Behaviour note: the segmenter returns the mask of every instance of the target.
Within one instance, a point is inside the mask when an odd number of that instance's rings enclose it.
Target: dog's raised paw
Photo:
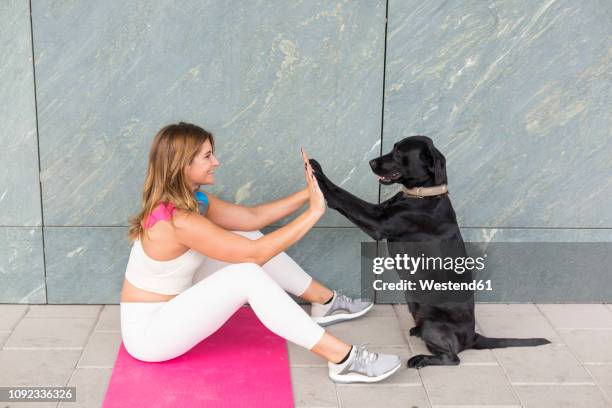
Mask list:
[[[320,164],[314,159],[309,159],[309,162],[312,168],[314,173],[318,173],[322,174],[322,168]]]
[[[427,366],[427,360],[428,356],[424,355],[416,355],[409,359],[407,363],[408,368],[417,368],[415,369],[421,368]]]

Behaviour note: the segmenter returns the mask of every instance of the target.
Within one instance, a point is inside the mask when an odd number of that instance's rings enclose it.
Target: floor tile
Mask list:
[[[523,347],[496,349],[493,351],[506,372],[512,383],[592,383],[592,379],[583,367],[573,356],[567,346],[554,343],[535,347]]]
[[[2,304],[0,307],[0,330],[12,330],[16,326],[19,321],[26,313],[28,309],[29,305],[7,304]]]
[[[609,408],[610,406],[597,386],[546,385],[548,386],[517,386],[515,387],[525,408]]]
[[[337,391],[342,407],[353,408],[370,408],[374,407],[397,408],[416,408],[429,407],[427,396],[422,386],[399,387],[391,386],[382,386],[378,383],[376,384],[344,385],[337,385]]]
[[[42,318],[35,317],[31,318],[25,318],[20,321],[4,345],[4,349],[58,348],[59,349],[79,349],[84,347],[95,322],[94,318]]]
[[[497,405],[520,406],[519,402],[515,396],[508,380],[499,366],[461,366],[441,367],[430,366],[419,370],[425,387],[429,396],[430,401],[433,406],[440,405]]]
[[[76,350],[2,350],[0,354],[0,386],[24,385],[33,386],[64,386],[67,382],[76,364],[81,352]]]
[[[384,316],[395,317],[395,313],[394,310],[393,305],[389,304],[375,304],[371,310],[367,313],[367,316]]]
[[[401,346],[406,344],[404,340],[396,317],[386,316],[366,316],[347,322],[340,323],[325,327],[331,334],[348,343],[353,344],[368,342],[375,345],[397,345]]]
[[[120,331],[121,327],[120,320],[120,305],[105,305],[101,312],[97,323],[95,329],[97,331]]]
[[[612,330],[582,329],[571,330],[559,329],[558,331],[562,338],[579,360],[583,363],[612,363]]]
[[[11,333],[11,331],[0,331],[0,351],[5,343]]]
[[[305,348],[288,341],[286,342],[287,346],[290,364],[292,366],[327,366],[327,360]]]
[[[399,325],[402,332],[407,332],[410,328],[414,326],[414,320],[407,307],[405,304],[394,304],[393,307],[395,313],[398,319]]]
[[[303,407],[338,407],[335,385],[328,376],[328,367],[291,367],[291,372],[295,405],[296,408]]]
[[[605,304],[538,304],[537,306],[548,319],[554,328],[612,328],[612,312]]]
[[[77,393],[76,402],[61,402],[57,407],[64,408],[72,408],[101,407],[104,400],[112,372],[112,368],[77,368],[73,373],[68,385],[76,387]]]
[[[38,317],[61,318],[96,318],[102,308],[102,305],[31,305],[25,317]]]
[[[595,380],[595,381],[607,396],[610,401],[612,401],[612,364],[598,364],[596,365],[586,365],[585,368],[589,371],[591,375]]]
[[[122,340],[120,332],[96,332],[94,331],[89,340],[78,363],[78,368],[112,368],[116,360],[118,351]]]
[[[542,337],[547,339],[552,342],[561,342],[560,338],[552,327],[534,304],[487,304],[477,303],[475,309],[477,322],[481,330],[483,335],[490,337],[510,337],[523,338]]]

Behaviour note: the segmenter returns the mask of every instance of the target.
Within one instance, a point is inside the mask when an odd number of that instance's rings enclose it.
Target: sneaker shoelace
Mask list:
[[[369,376],[373,376],[372,367],[373,362],[378,358],[378,353],[370,352],[366,349],[366,345],[371,343],[368,342],[357,345],[353,367],[356,371],[360,371],[365,373]]]
[[[350,298],[347,296],[343,294],[337,294],[337,299],[339,302],[343,302],[346,304],[352,304],[354,303],[354,299]]]

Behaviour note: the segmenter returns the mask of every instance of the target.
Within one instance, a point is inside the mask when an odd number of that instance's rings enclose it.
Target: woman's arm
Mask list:
[[[309,198],[309,194],[306,188],[281,199],[252,207],[242,206],[225,201],[208,192],[209,204],[205,217],[221,227],[230,230],[247,231],[258,230],[296,211],[303,206]]]
[[[262,265],[279,253],[285,250],[303,237],[314,225],[323,214],[320,210],[310,208],[288,224],[256,240],[252,240],[222,228],[206,218],[196,213],[179,210],[174,214],[174,230],[175,238],[184,245],[212,258],[231,263],[253,262]]]
[[[256,228],[257,230],[269,225],[293,213],[303,206],[309,200],[309,194],[307,188],[306,188],[286,197],[250,208],[251,209],[258,224]]]

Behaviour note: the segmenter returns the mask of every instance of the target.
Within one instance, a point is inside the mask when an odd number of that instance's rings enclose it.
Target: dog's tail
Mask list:
[[[488,349],[512,347],[530,347],[542,345],[551,343],[550,341],[544,338],[492,338],[486,337],[476,333],[475,341],[472,348],[477,349]]]

